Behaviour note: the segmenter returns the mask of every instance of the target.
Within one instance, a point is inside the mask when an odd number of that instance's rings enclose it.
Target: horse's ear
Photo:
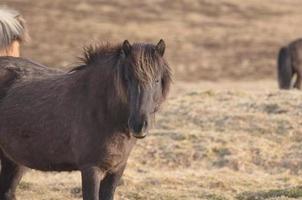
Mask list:
[[[164,41],[165,40],[161,39],[156,46],[156,49],[158,53],[162,56],[164,55],[165,50],[166,46]]]
[[[132,47],[128,40],[125,40],[122,45],[122,53],[126,56],[130,55]]]

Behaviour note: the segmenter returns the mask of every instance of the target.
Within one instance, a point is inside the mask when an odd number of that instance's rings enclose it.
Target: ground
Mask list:
[[[299,37],[302,32],[301,17],[302,2],[298,0],[221,0],[217,1],[207,0],[140,0],[84,1],[78,0],[62,1],[58,0],[46,1],[33,0],[29,2],[19,0],[5,1],[5,3],[20,10],[28,21],[32,38],[31,42],[24,46],[23,55],[53,67],[68,67],[77,63],[76,56],[80,56],[82,45],[107,41],[120,42],[126,39],[132,41],[144,41],[156,43],[160,38],[164,38],[167,44],[166,56],[174,72],[174,81],[171,94],[156,118],[156,122],[148,137],[138,142],[130,157],[124,177],[124,183],[117,189],[117,199],[168,200],[180,199],[191,200],[195,199],[216,200],[234,199],[243,200],[267,199],[269,200],[302,199],[302,111],[302,93],[296,90],[288,91],[279,91],[275,80],[276,72],[276,56],[281,46]],[[31,171],[26,174],[18,189],[17,195],[21,200],[43,199],[47,200],[64,199],[81,199],[80,174],[76,172],[68,173],[45,173]]]

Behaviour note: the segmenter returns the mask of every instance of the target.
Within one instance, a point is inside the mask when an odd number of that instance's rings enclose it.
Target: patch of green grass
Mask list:
[[[209,200],[226,200],[228,199],[224,197],[216,194],[208,194],[210,195],[206,195],[206,199]]]
[[[266,191],[254,192],[244,192],[240,194],[236,197],[236,199],[241,200],[262,200],[276,197],[280,197],[297,198],[302,197],[302,186],[300,186],[298,187],[291,188],[285,189],[278,189]]]

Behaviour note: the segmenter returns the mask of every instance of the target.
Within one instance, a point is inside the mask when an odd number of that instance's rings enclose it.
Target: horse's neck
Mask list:
[[[103,71],[99,69],[87,69],[87,72],[83,73],[82,80],[78,81],[88,81],[88,87],[89,89],[87,98],[89,99],[89,103],[93,108],[97,109],[98,115],[107,120],[117,123],[125,123],[127,124],[129,112],[128,110],[128,106],[120,96],[117,91],[115,85],[114,72],[108,71]]]

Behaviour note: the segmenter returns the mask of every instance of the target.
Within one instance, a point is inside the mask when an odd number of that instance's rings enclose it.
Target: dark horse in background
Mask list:
[[[292,42],[288,45],[283,47],[279,50],[278,59],[278,65],[277,69],[278,73],[278,78],[279,88],[282,89],[289,89],[292,87],[292,83],[294,78],[294,75],[296,75],[296,79],[294,82],[293,87],[299,89],[301,89],[302,74],[302,39],[299,39]]]
[[[18,58],[4,58],[16,63],[9,67],[5,67],[2,71],[0,88],[3,92],[0,104],[0,152],[2,168],[0,175],[0,200],[15,200],[15,191],[25,169],[30,168],[45,171],[62,171],[81,170],[83,200],[113,200],[115,189],[123,173],[130,152],[137,139],[145,137],[152,117],[158,110],[168,93],[171,80],[171,71],[163,56],[165,51],[165,44],[162,39],[157,45],[140,43],[131,44],[126,40],[120,45],[112,45],[108,44],[85,49],[83,60],[84,64],[67,73],[49,70],[50,75],[45,77],[41,74],[47,73],[47,68]],[[36,74],[20,70],[19,62],[23,62],[41,72]],[[34,78],[27,78],[30,74]]]

